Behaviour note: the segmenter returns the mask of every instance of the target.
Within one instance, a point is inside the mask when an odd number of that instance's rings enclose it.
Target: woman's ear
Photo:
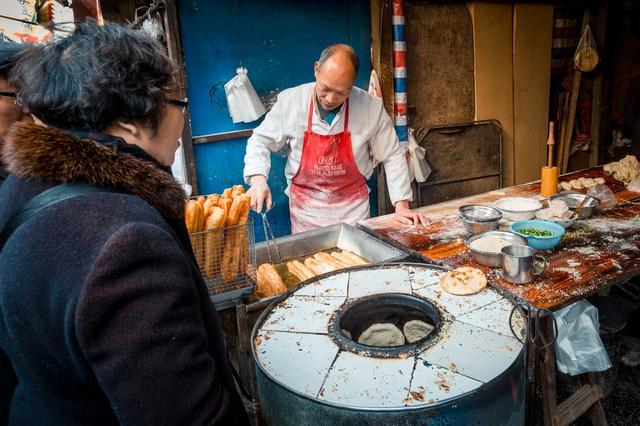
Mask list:
[[[124,132],[130,135],[135,137],[139,137],[141,132],[137,125],[132,123],[121,122],[119,121],[112,126],[112,130],[113,129],[120,132]]]
[[[147,140],[149,137],[149,132],[144,129],[141,125],[134,123],[120,121],[105,129],[104,133],[113,136],[121,138],[127,143],[141,146],[146,146]]]

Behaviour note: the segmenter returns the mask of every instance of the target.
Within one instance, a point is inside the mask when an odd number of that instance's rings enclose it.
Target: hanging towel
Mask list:
[[[409,128],[409,134],[406,148],[410,177],[411,181],[415,180],[419,183],[425,182],[431,173],[431,169],[425,157],[426,152],[424,148],[420,147],[417,142],[414,135],[414,129]]]

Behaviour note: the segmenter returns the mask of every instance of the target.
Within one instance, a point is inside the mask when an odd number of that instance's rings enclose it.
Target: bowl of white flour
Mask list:
[[[512,221],[530,220],[534,218],[536,212],[542,208],[542,204],[538,201],[530,198],[520,197],[509,197],[498,200],[494,203],[494,207],[501,211],[503,218]]]

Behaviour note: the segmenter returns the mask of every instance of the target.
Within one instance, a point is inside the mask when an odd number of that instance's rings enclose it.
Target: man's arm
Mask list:
[[[270,189],[267,184],[267,180],[270,170],[270,156],[271,152],[276,152],[282,149],[287,142],[284,130],[284,121],[283,113],[285,109],[282,98],[278,95],[278,99],[263,121],[253,132],[247,143],[245,159],[244,178],[246,183],[252,187],[246,193],[251,196],[251,208],[259,212],[262,210],[262,205],[266,202],[268,208],[271,204],[271,194]]]
[[[270,153],[280,151],[287,142],[285,135],[283,113],[285,108],[280,95],[278,99],[266,116],[263,121],[253,132],[252,136],[248,139],[244,161],[245,165],[244,170],[244,176],[246,184],[250,184],[250,178],[255,175],[260,175],[268,177],[270,170]]]

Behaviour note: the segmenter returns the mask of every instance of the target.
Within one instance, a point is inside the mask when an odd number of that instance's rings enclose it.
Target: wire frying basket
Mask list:
[[[210,296],[218,295],[252,287],[256,281],[256,263],[255,242],[253,221],[250,217],[245,224],[237,225],[209,230],[190,234],[191,243],[199,267],[206,281]]]

